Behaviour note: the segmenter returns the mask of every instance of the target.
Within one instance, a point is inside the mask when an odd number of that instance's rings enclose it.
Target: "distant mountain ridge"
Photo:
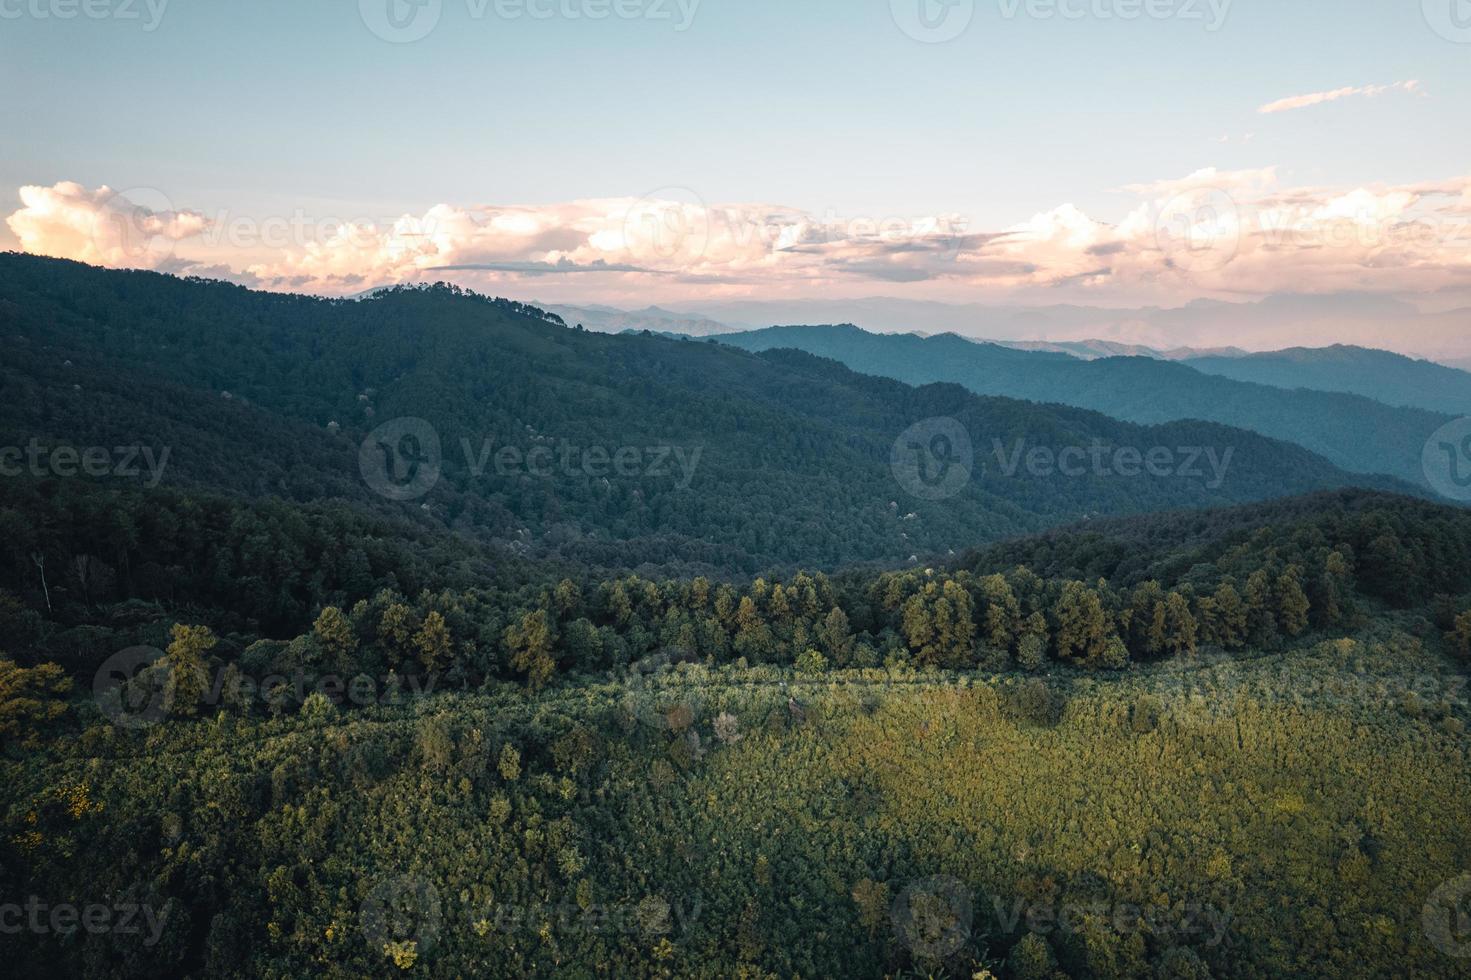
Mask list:
[[[645,330],[659,334],[703,337],[731,333],[741,329],[694,314],[683,314],[653,306],[641,310],[629,311],[598,305],[577,306],[541,303],[533,301],[533,305],[560,316],[570,325],[580,324],[587,329],[605,333],[639,332]]]
[[[1471,372],[1428,361],[1413,359],[1396,353],[1347,345],[1336,345],[1326,348],[1294,348],[1273,352],[1247,354],[1239,357],[1202,356],[1183,359],[1188,366],[1206,373],[1283,388],[1303,388],[1359,394],[1390,405],[1415,407],[1457,415],[1471,415]]]
[[[1250,352],[1235,347],[1205,348],[1180,347],[1163,350],[1139,345],[1092,339],[1077,341],[991,341],[1001,346],[1019,350],[1063,353],[1086,360],[1114,357],[1147,357],[1153,359],[1171,361],[1182,361],[1198,358],[1214,357],[1229,358],[1245,356]]]
[[[1246,350],[1269,351],[1291,346],[1322,347],[1339,343],[1378,348],[1391,343],[1402,353],[1443,362],[1471,358],[1471,308],[1425,313],[1405,301],[1374,294],[1345,293],[1326,295],[1275,294],[1249,303],[1201,299],[1179,307],[1106,308],[1064,304],[1044,306],[961,304],[882,297],[783,301],[734,300],[682,302],[670,306],[724,323],[758,330],[775,324],[821,324],[852,323],[874,332],[955,333],[971,339],[994,341],[1040,341],[1048,343],[1116,343],[1165,351],[1183,347],[1214,348],[1225,342]]]
[[[1023,351],[948,334],[930,338],[869,333],[851,325],[777,327],[719,338],[721,342],[756,350],[789,347],[837,360],[853,369],[916,384],[954,382],[980,393],[1082,407],[1145,425],[1184,419],[1201,419],[1242,428],[1301,445],[1356,473],[1386,473],[1425,486],[1422,458],[1425,441],[1452,416],[1420,409],[1392,407],[1359,395],[1305,390],[1289,390],[1202,373],[1185,364],[1135,357],[1085,361],[1065,354]]]

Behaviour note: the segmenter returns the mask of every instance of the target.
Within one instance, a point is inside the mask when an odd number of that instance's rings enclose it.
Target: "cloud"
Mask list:
[[[6,220],[25,251],[74,259],[94,264],[114,266],[156,267],[167,263],[176,243],[205,233],[209,221],[198,212],[174,210],[160,192],[145,188],[123,195],[104,185],[92,192],[76,182],[64,181],[50,187],[26,186],[19,190],[22,207]]]
[[[1393,91],[1424,94],[1421,84],[1418,80],[1408,80],[1385,85],[1372,85],[1356,87],[1347,87],[1285,98],[1260,106],[1258,110],[1259,114],[1272,114],[1303,109],[1352,97],[1367,97],[1372,98]]]
[[[547,301],[658,302],[725,296],[861,296],[880,288],[916,298],[1073,301],[1119,305],[1343,290],[1421,296],[1471,287],[1471,176],[1401,185],[1330,187],[1286,184],[1273,166],[1233,171],[1210,168],[1118,188],[1126,204],[1107,219],[1065,203],[1009,225],[983,227],[961,215],[839,215],[763,203],[709,204],[678,190],[651,199],[603,198],[531,206],[438,204],[415,216],[311,221],[294,214],[268,218],[180,210],[159,196],[142,200],[69,182],[21,188],[22,207],[7,218],[25,250],[113,266],[135,266],[231,280],[261,288],[346,296],[374,286],[445,278],[488,291],[524,295],[527,282]]]

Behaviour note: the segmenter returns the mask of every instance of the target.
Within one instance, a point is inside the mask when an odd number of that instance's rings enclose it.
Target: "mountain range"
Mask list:
[[[914,384],[956,383],[979,393],[1087,408],[1144,425],[1195,418],[1246,429],[1305,446],[1350,472],[1387,473],[1424,486],[1422,457],[1426,440],[1452,417],[1448,414],[1384,404],[1360,395],[1302,389],[1290,390],[1203,373],[1186,364],[1136,357],[1084,361],[1064,354],[1021,351],[951,335],[931,337],[869,333],[851,325],[774,327],[720,338],[721,342],[756,351],[789,347],[838,361],[853,369]]]
[[[1350,473],[1300,446],[1211,422],[1164,419],[1145,426],[1077,408],[978,395],[957,384],[903,384],[793,350],[751,354],[728,344],[580,331],[545,311],[444,286],[391,290],[357,301],[262,293],[228,284],[9,254],[0,257],[0,330],[10,351],[0,371],[0,446],[147,447],[170,454],[163,484],[298,501],[334,500],[453,533],[501,553],[609,567],[742,573],[780,566],[834,567],[864,561],[901,562],[1092,516],[1224,505],[1350,485],[1406,491],[1399,480]],[[404,432],[382,433],[385,421],[422,419],[421,452],[434,442],[438,477],[410,500],[374,491],[364,469],[388,441],[401,447]],[[879,338],[842,327],[840,347],[893,358],[897,341],[921,352],[998,352],[1014,366],[1039,365],[1042,377],[1088,361],[978,346],[956,338]],[[918,471],[959,460],[960,438],[972,441],[974,472],[941,496],[902,478],[895,455],[912,454]],[[1057,454],[1096,447],[1188,454],[1169,467],[1057,466]],[[798,333],[735,341],[791,348]],[[932,430],[937,420],[954,420],[964,435]],[[608,459],[623,452],[630,472],[611,472]]]
[[[709,301],[669,304],[674,308],[723,323],[757,329],[777,324],[819,324],[852,323],[876,332],[954,333],[973,339],[1000,341],[1084,341],[1118,343],[1166,351],[1181,347],[1210,348],[1226,345],[1253,351],[1275,350],[1289,344],[1314,347],[1341,344],[1380,348],[1392,337],[1399,352],[1440,362],[1471,358],[1471,308],[1426,313],[1405,301],[1373,294],[1343,293],[1323,295],[1275,294],[1256,301],[1240,303],[1201,299],[1176,308],[1112,308],[1071,305],[1030,306],[948,303],[887,298],[781,301]]]

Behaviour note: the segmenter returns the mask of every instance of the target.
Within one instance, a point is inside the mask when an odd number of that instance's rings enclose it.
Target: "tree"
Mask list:
[[[1296,637],[1308,629],[1310,604],[1302,586],[1302,568],[1296,564],[1287,566],[1277,581],[1277,594],[1279,613],[1279,621],[1283,630],[1290,636]]]
[[[737,631],[734,646],[737,654],[755,661],[766,659],[772,654],[775,643],[769,628],[764,622],[752,596],[741,597],[736,615]]]
[[[1024,670],[1035,671],[1041,668],[1046,661],[1047,647],[1047,641],[1043,636],[1036,634],[1029,634],[1024,636],[1018,645],[1017,662]]]
[[[995,574],[984,577],[980,583],[981,594],[986,604],[985,619],[985,640],[990,646],[1000,650],[1009,650],[1015,645],[1021,621],[1020,605],[1010,585],[1003,575]]]
[[[1062,592],[1055,607],[1056,627],[1054,637],[1059,657],[1072,660],[1085,665],[1093,665],[1103,660],[1113,630],[1098,594],[1081,582],[1071,581],[1064,584]]]
[[[514,668],[526,674],[528,685],[534,690],[540,690],[555,672],[556,662],[552,655],[555,639],[549,616],[543,608],[525,614],[519,622],[507,628],[504,635],[505,642],[511,653],[511,663]]]
[[[1130,600],[1128,613],[1130,647],[1144,657],[1159,657],[1166,648],[1167,623],[1165,606],[1166,596],[1158,581],[1149,580],[1135,589]]]
[[[391,662],[397,664],[410,655],[412,639],[415,631],[413,610],[401,603],[393,602],[385,609],[379,623],[378,634],[391,651]]]
[[[519,752],[512,744],[506,743],[502,747],[497,764],[497,769],[502,778],[509,782],[517,780],[521,773],[521,757]]]
[[[328,606],[323,609],[314,623],[313,632],[324,650],[337,668],[345,671],[351,667],[353,656],[357,649],[358,640],[351,624],[338,607]]]
[[[834,605],[819,628],[818,637],[831,660],[840,665],[847,664],[851,655],[854,639],[850,631],[849,619],[843,609]]]
[[[433,673],[449,662],[452,656],[452,641],[445,619],[439,611],[433,609],[426,617],[421,627],[414,637],[413,642],[419,660],[427,672]]]
[[[1213,598],[1213,635],[1208,637],[1208,641],[1216,643],[1223,647],[1234,648],[1241,646],[1245,640],[1248,632],[1248,609],[1240,594],[1229,580],[1219,586]]]
[[[1040,669],[1045,664],[1049,643],[1049,633],[1045,618],[1040,611],[1035,612],[1024,621],[1018,645],[1017,660],[1024,670],[1033,671]]]
[[[555,588],[553,598],[558,615],[561,619],[570,616],[580,608],[582,603],[582,596],[581,591],[577,585],[569,579],[563,578]]]
[[[1249,640],[1255,645],[1265,647],[1274,645],[1279,638],[1270,577],[1266,569],[1258,569],[1249,576],[1246,584],[1244,598],[1247,614]]]
[[[1453,630],[1447,637],[1447,642],[1454,654],[1464,660],[1471,660],[1471,611],[1462,613],[1456,617]]]
[[[192,626],[179,623],[173,626],[171,632],[172,639],[166,651],[165,662],[168,668],[166,695],[173,711],[183,715],[194,715],[209,686],[205,658],[218,642],[209,626]]]
[[[828,661],[819,651],[809,648],[796,658],[795,667],[797,673],[809,676],[818,676],[826,672]]]
[[[71,690],[72,682],[65,674],[62,667],[54,663],[44,663],[32,668],[22,668],[9,658],[0,656],[0,744],[8,744],[13,740],[24,746],[34,743],[42,727],[63,714],[66,709],[65,695]]]
[[[864,878],[857,882],[852,889],[851,896],[858,909],[860,924],[868,930],[870,937],[874,936],[880,927],[886,923],[890,911],[889,889],[887,884]]]
[[[1056,960],[1045,938],[1033,932],[1028,932],[1012,950],[1007,960],[1007,964],[1013,976],[1020,980],[1050,980],[1056,974]]]
[[[1163,606],[1165,625],[1165,644],[1167,649],[1177,656],[1184,654],[1194,654],[1196,650],[1198,629],[1197,622],[1190,609],[1189,603],[1182,594],[1172,591],[1168,595]]]

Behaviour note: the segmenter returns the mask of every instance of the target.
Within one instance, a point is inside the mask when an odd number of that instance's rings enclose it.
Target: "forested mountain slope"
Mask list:
[[[1425,360],[1414,359],[1392,352],[1342,345],[1325,348],[1297,348],[1232,357],[1208,356],[1187,358],[1182,362],[1200,372],[1287,389],[1301,388],[1359,394],[1389,405],[1408,406],[1460,416],[1471,414],[1471,373]]]
[[[1358,395],[1306,390],[1288,390],[1206,374],[1185,365],[1148,358],[1107,358],[1088,362],[1062,354],[1022,351],[972,341],[950,334],[930,338],[872,334],[851,326],[790,326],[722,336],[719,342],[757,351],[791,347],[838,360],[853,369],[914,384],[953,382],[979,393],[1078,406],[1146,425],[1181,419],[1200,419],[1243,428],[1301,445],[1353,472],[1390,474],[1423,485],[1422,452],[1426,441],[1450,416],[1415,408],[1396,408]]]
[[[302,501],[339,500],[427,527],[453,530],[500,553],[570,560],[599,566],[747,574],[773,566],[836,567],[854,561],[898,561],[1039,529],[1082,516],[1228,504],[1354,484],[1393,488],[1393,481],[1347,474],[1300,448],[1218,425],[1190,422],[1146,428],[1085,411],[974,395],[953,384],[913,388],[791,351],[753,355],[719,344],[576,331],[529,307],[442,287],[396,290],[363,301],[333,301],[10,254],[0,257],[0,328],[9,352],[0,368],[0,442],[14,446],[142,446],[169,457],[158,478],[165,485]],[[364,480],[360,450],[375,427],[402,416],[426,420],[438,447],[439,478],[413,499],[387,499]],[[907,492],[892,467],[896,443],[913,425],[936,419],[956,419],[975,445],[975,473],[943,500]],[[1126,476],[1016,467],[1017,450],[1096,446],[1137,450],[1194,448],[1174,471]],[[1201,449],[1227,465],[1213,471]]]

